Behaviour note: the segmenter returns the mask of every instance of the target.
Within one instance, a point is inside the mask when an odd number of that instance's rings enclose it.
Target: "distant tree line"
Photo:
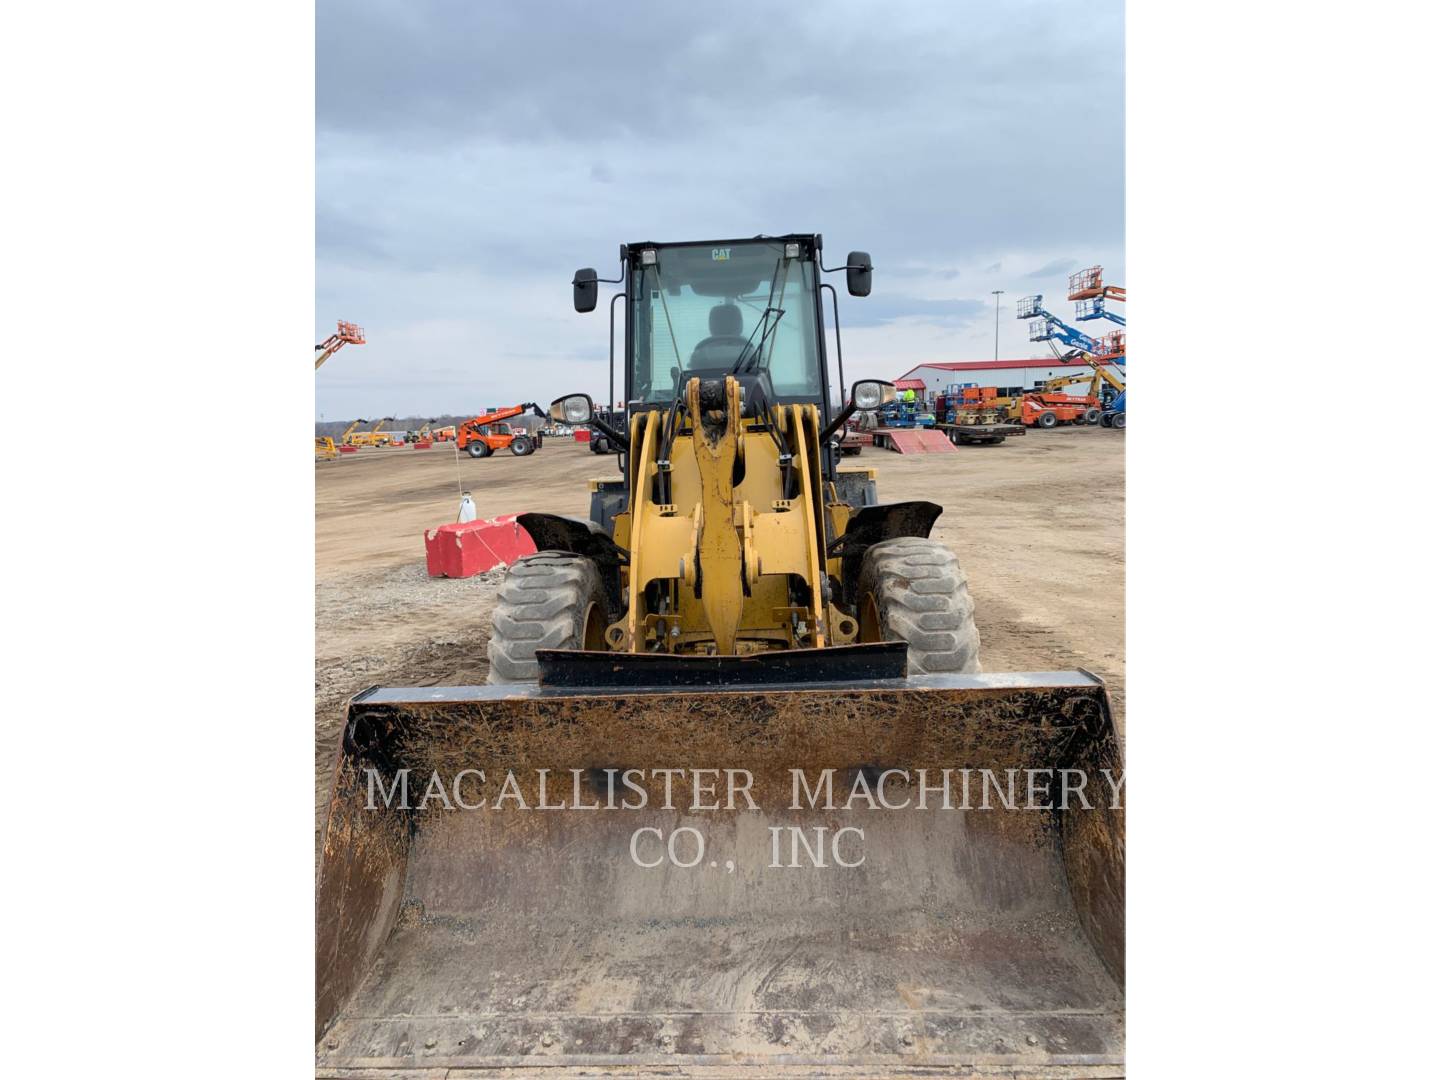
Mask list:
[[[398,417],[380,424],[379,431],[396,432],[417,431],[433,418],[432,430],[460,424],[483,412],[495,411],[489,407],[462,415],[445,415],[435,418],[420,416]],[[318,437],[329,436],[336,439],[343,434],[353,421],[353,418],[339,421],[316,421],[314,434]],[[531,414],[512,418],[504,422],[533,431],[545,426],[543,421]],[[357,432],[370,430],[380,418],[376,416],[356,427]]]

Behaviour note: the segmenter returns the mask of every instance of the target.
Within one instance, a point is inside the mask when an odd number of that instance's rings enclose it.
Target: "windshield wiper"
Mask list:
[[[786,309],[767,307],[763,313],[761,321],[757,323],[756,330],[763,330],[759,341],[752,350],[748,339],[730,373],[737,374],[750,369],[763,353],[766,339],[780,323]],[[769,321],[772,312],[775,316],[774,321]],[[751,335],[752,339],[755,333],[753,329]]]

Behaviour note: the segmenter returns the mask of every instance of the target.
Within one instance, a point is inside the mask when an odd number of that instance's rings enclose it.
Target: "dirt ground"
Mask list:
[[[597,457],[578,444],[553,440],[525,459],[501,453],[479,461],[456,454],[451,443],[422,452],[404,448],[371,449],[316,464],[316,782],[318,837],[345,699],[371,684],[401,686],[484,683],[489,620],[501,572],[462,580],[430,579],[425,572],[423,532],[456,518],[461,487],[470,491],[481,517],[537,510],[586,517],[589,505],[587,477],[618,475],[614,457]],[[880,501],[924,498],[945,507],[933,534],[954,548],[968,574],[986,671],[1025,671],[1085,668],[1107,679],[1123,731],[1124,683],[1124,434],[1089,426],[1031,433],[998,446],[962,447],[954,454],[908,456],[870,448],[844,465],[876,468]]]

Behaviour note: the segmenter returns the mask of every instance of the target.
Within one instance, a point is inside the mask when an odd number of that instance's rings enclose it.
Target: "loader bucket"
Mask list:
[[[1122,767],[1103,684],[1083,671],[693,689],[463,687],[365,691],[351,702],[338,757],[317,889],[317,1073],[336,1077],[466,1068],[548,1075],[659,1071],[688,1075],[876,1075],[1120,1076],[1123,1063],[1124,816],[1113,793]]]

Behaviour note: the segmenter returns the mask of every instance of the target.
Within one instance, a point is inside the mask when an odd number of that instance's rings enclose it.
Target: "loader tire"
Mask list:
[[[1056,414],[1050,411],[1046,411],[1041,413],[1037,419],[1037,424],[1042,428],[1048,429],[1053,428],[1057,425],[1058,421]]]
[[[901,537],[876,543],[865,552],[857,589],[861,640],[905,641],[908,646],[908,673],[978,673],[980,643],[966,577],[954,553],[943,543],[929,538]]]
[[[545,551],[521,557],[509,567],[499,590],[499,601],[493,615],[488,651],[489,665],[488,684],[535,682],[538,678],[537,649],[605,649],[603,635],[608,623],[603,586],[597,567],[591,559],[567,552]]]
[[[527,456],[533,453],[535,449],[535,444],[530,438],[523,436],[515,436],[510,445],[510,451],[515,456]]]
[[[1126,425],[1125,413],[1117,413],[1113,418],[1110,426],[1115,429],[1124,429]]]
[[[489,445],[482,441],[476,440],[467,444],[466,450],[469,456],[475,459],[482,459],[488,457],[491,451]]]

